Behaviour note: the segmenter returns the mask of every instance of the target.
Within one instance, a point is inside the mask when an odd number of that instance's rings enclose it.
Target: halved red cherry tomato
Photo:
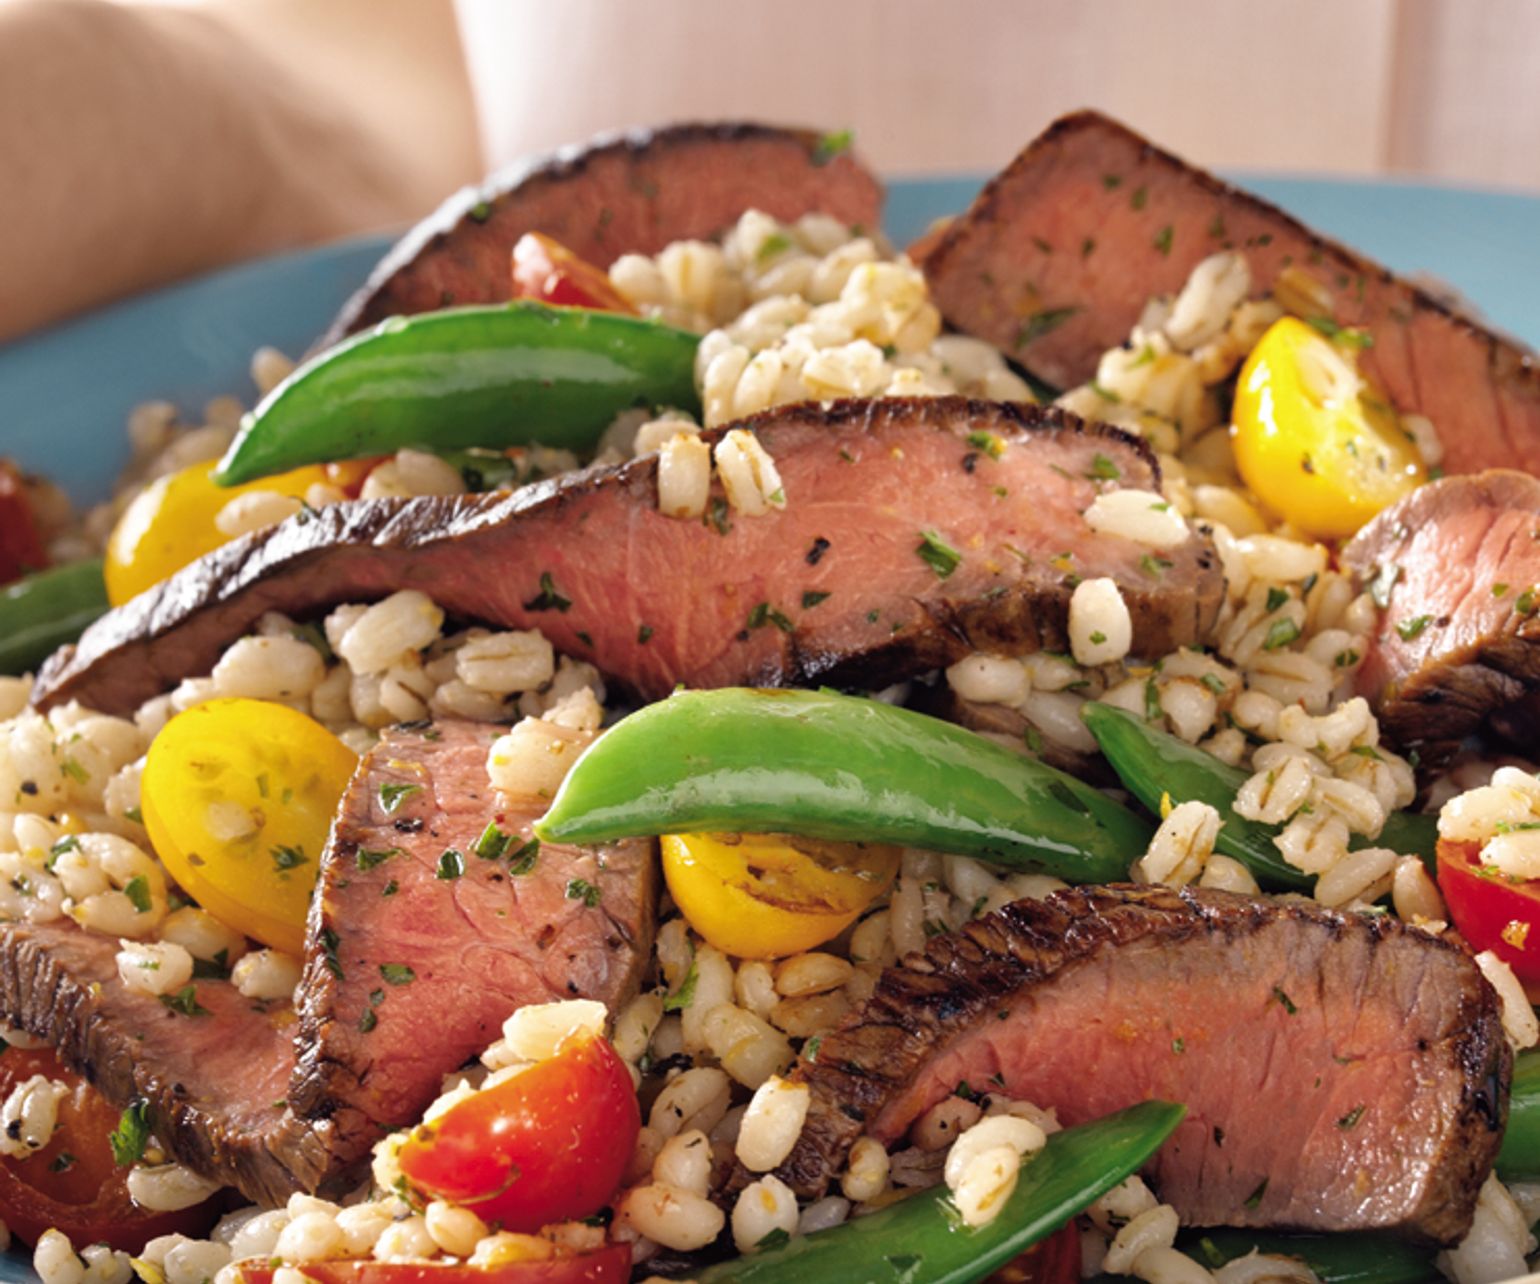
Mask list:
[[[1058,1231],[1040,1241],[987,1277],[983,1284],[1079,1284],[1081,1277],[1081,1253],[1079,1227],[1073,1219]]]
[[[570,1038],[552,1057],[466,1099],[412,1132],[400,1151],[399,1162],[406,1179],[424,1193],[470,1206],[483,1220],[513,1231],[532,1232],[549,1223],[588,1216],[606,1204],[619,1186],[639,1132],[640,1112],[628,1069],[607,1041],[589,1033]]]
[[[512,251],[512,292],[514,298],[527,298],[551,304],[603,310],[635,315],[635,310],[611,283],[605,271],[577,255],[549,236],[531,231],[520,238]]]
[[[0,460],[0,584],[6,584],[34,571],[45,568],[49,563],[29,497],[19,471],[9,460]]]
[[[117,1167],[107,1138],[120,1121],[121,1111],[108,1103],[96,1088],[62,1065],[52,1049],[7,1049],[0,1058],[0,1100],[17,1085],[38,1074],[64,1082],[70,1091],[58,1105],[58,1126],[48,1145],[24,1159],[0,1158],[0,1217],[17,1237],[32,1244],[50,1227],[63,1231],[78,1245],[103,1241],[115,1248],[137,1253],[153,1237],[171,1233],[199,1236],[212,1225],[219,1208],[219,1196],[194,1207],[176,1212],[149,1212],[135,1205],[127,1192],[125,1168]]]
[[[1475,952],[1490,950],[1511,966],[1518,979],[1529,987],[1540,986],[1540,881],[1513,881],[1480,862],[1480,843],[1439,840],[1437,847],[1438,884],[1455,925]]]
[[[629,1245],[614,1244],[595,1251],[565,1258],[480,1267],[463,1264],[425,1263],[387,1263],[370,1260],[321,1261],[300,1264],[294,1268],[318,1284],[624,1284],[630,1278],[631,1252]],[[242,1265],[239,1269],[244,1284],[271,1284],[275,1269],[269,1266]]]

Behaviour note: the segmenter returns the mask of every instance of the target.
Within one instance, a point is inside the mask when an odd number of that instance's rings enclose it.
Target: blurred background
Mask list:
[[[266,251],[410,223],[457,187],[512,159],[622,125],[741,115],[855,131],[858,149],[887,176],[985,174],[998,168],[1054,116],[1080,106],[1102,107],[1186,158],[1227,171],[1410,177],[1491,188],[1540,191],[1540,99],[1525,88],[1540,82],[1540,4],[1533,0],[1304,0],[1267,4],[1214,0],[782,0],[772,5],[671,0],[0,0],[0,340],[108,299]]]

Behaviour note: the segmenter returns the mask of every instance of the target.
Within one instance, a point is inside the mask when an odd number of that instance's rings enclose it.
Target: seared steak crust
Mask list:
[[[527,845],[543,805],[505,806],[490,789],[485,766],[488,748],[503,727],[453,720],[391,728],[365,758],[349,787],[332,830],[308,927],[307,967],[299,992],[298,1066],[287,1096],[302,1117],[331,1121],[343,1157],[361,1156],[387,1128],[413,1122],[439,1093],[442,1079],[495,1041],[504,1020],[522,1005],[579,997],[600,1000],[615,1014],[635,993],[650,959],[656,915],[657,871],[652,840],[637,840],[595,848]],[[497,827],[491,841],[477,846],[489,824]]]
[[[421,589],[455,617],[543,631],[560,651],[587,659],[643,699],[659,698],[676,686],[836,684],[878,687],[957,660],[974,649],[1022,654],[1040,648],[1067,650],[1068,601],[1078,577],[1113,576],[1131,610],[1137,652],[1153,657],[1202,639],[1217,614],[1224,584],[1212,543],[1199,533],[1163,555],[1173,565],[1155,571],[1143,545],[1091,531],[1082,514],[1112,474],[1125,486],[1158,490],[1156,461],[1138,439],[1051,408],[946,398],[798,403],[743,420],[776,459],[788,506],[748,519],[729,510],[717,482],[706,522],[670,519],[657,511],[656,455],[543,483],[515,493],[337,504],[228,544],[106,616],[44,665],[33,696],[40,708],[69,699],[122,715],[186,677],[208,672],[226,646],[273,608],[299,616],[409,588]],[[968,440],[982,432],[999,439],[999,459]]]
[[[603,135],[586,144],[522,161],[477,187],[460,190],[392,248],[321,339],[321,347],[387,317],[511,297],[510,250],[522,234],[535,230],[550,235],[584,258],[604,267],[624,253],[656,254],[673,241],[713,237],[752,207],[787,221],[817,210],[872,231],[880,225],[883,191],[876,179],[846,149],[830,155],[815,132],[753,123],[693,123]]]
[[[1540,689],[1540,480],[1516,471],[1494,470],[1476,475],[1444,479],[1421,488],[1377,516],[1343,549],[1343,563],[1386,602],[1356,685],[1376,705],[1382,728],[1403,748],[1417,750],[1424,764],[1435,765],[1454,752],[1463,738],[1485,727],[1528,747],[1537,721],[1533,716]]]
[[[294,1014],[287,1006],[248,1000],[226,981],[202,980],[195,983],[196,1002],[205,1012],[189,1016],[123,987],[116,970],[117,941],[62,921],[43,925],[8,923],[0,926],[0,1010],[12,1024],[55,1045],[64,1060],[92,1080],[114,1105],[144,1099],[153,1133],[176,1160],[201,1173],[234,1185],[248,1198],[276,1205],[297,1189],[313,1189],[333,1167],[334,1136],[328,1122],[299,1120],[284,1102],[294,1062]]]
[[[1494,994],[1463,948],[1381,917],[1209,891],[1119,886],[1069,889],[1040,902],[1024,900],[932,942],[885,972],[874,995],[798,1065],[793,1077],[811,1086],[812,1104],[801,1138],[777,1174],[801,1194],[821,1193],[863,1130],[890,1143],[960,1083],[1057,1109],[1061,1123],[1075,1124],[1147,1098],[1184,1101],[1190,1114],[1152,1166],[1159,1192],[1189,1224],[1340,1230],[1390,1227],[1446,1244],[1461,1238],[1470,1225],[1476,1197],[1501,1142],[1511,1061]]]
[[[1361,363],[1398,409],[1430,417],[1445,446],[1444,468],[1451,473],[1505,466],[1540,472],[1540,368],[1531,352],[1482,327],[1388,270],[1317,234],[1275,207],[1189,165],[1106,116],[1085,110],[1057,120],[988,185],[970,208],[924,254],[923,267],[941,313],[957,328],[994,342],[1052,384],[1066,388],[1091,378],[1101,353],[1123,343],[1149,297],[1177,292],[1200,259],[1230,247],[1246,255],[1256,294],[1268,292],[1287,267],[1327,289],[1335,323],[1365,328],[1374,338]]]

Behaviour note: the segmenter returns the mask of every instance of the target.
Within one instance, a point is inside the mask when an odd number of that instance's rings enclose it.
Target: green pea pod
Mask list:
[[[1015,1189],[993,1222],[972,1230],[962,1224],[944,1186],[933,1187],[869,1215],[811,1235],[792,1237],[783,1246],[719,1264],[693,1275],[698,1284],[811,1284],[815,1281],[860,1281],[864,1284],[963,1284],[980,1279],[1048,1235],[1143,1165],[1174,1130],[1186,1111],[1182,1106],[1152,1101],[1050,1136],[1045,1148],[1024,1163]]]
[[[1255,1250],[1263,1254],[1295,1258],[1304,1261],[1325,1284],[1416,1284],[1444,1280],[1434,1265],[1432,1251],[1393,1235],[1369,1232],[1322,1235],[1293,1234],[1239,1229],[1210,1229],[1184,1233],[1177,1246],[1208,1268],[1216,1269]]]
[[[101,559],[87,559],[35,573],[0,590],[0,673],[12,675],[32,670],[58,646],[74,640],[92,622],[108,609]]]
[[[1508,1181],[1540,1181],[1540,1050],[1529,1050],[1516,1056],[1511,1086],[1508,1123],[1496,1165],[1499,1176]]]
[[[1214,806],[1223,820],[1216,843],[1219,850],[1246,865],[1264,889],[1309,891],[1315,879],[1285,862],[1273,841],[1281,827],[1247,819],[1234,812],[1233,802],[1250,773],[1222,762],[1209,753],[1153,727],[1129,712],[1097,701],[1082,705],[1082,717],[1124,786],[1148,808],[1158,813],[1163,795],[1175,803],[1198,800]],[[1417,854],[1433,869],[1437,818],[1395,811],[1375,840],[1355,836],[1352,846],[1383,846],[1405,854]]]
[[[591,449],[618,412],[635,406],[698,409],[692,369],[699,336],[654,322],[613,313],[517,301],[506,305],[454,308],[385,321],[304,363],[247,416],[213,477],[220,485],[235,485],[307,464],[384,454],[409,446],[435,450],[538,444],[582,450]]]
[[[828,692],[732,688],[677,693],[622,720],[597,740],[576,763],[535,832],[549,840],[594,843],[627,837],[698,831],[781,832],[833,840],[887,842],[1037,869],[1077,883],[1121,880],[1153,832],[1148,823],[1076,779],[947,722],[875,701]]]

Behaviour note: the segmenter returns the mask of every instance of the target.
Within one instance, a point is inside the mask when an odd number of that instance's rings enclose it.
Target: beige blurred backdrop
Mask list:
[[[891,0],[139,0],[0,0],[0,340],[112,298],[252,255],[407,223],[459,185],[515,157],[628,124],[735,115],[855,130],[859,151],[889,176],[993,171],[1056,114],[1089,104],[1111,112],[1191,160],[1218,167],[1369,176],[1388,174],[1540,190],[1540,0]]]

